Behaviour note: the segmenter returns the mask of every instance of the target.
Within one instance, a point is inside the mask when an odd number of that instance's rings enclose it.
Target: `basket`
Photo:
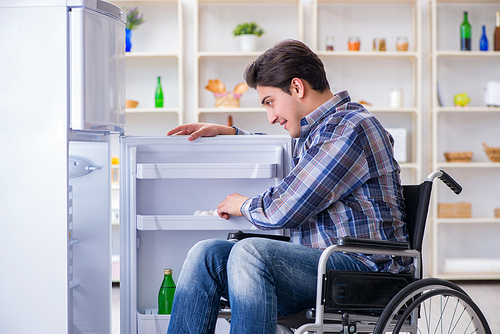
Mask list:
[[[216,96],[216,100],[215,105],[218,108],[238,108],[240,105],[239,98],[233,97],[235,96],[231,93],[228,94],[223,96]]]
[[[487,144],[483,143],[485,153],[486,153],[491,162],[500,162],[500,148],[497,148],[489,147]]]
[[[467,152],[445,152],[444,155],[447,162],[470,162],[472,158],[473,152],[469,151],[465,151]]]
[[[126,100],[126,108],[136,108],[139,103],[138,101],[130,100]]]

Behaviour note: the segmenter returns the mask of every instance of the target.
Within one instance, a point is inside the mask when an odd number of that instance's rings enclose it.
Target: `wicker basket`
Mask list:
[[[467,151],[465,152],[445,152],[444,155],[447,162],[470,162],[472,158],[473,152]]]
[[[486,153],[491,162],[500,162],[500,148],[497,148],[489,147],[487,144],[483,143],[485,153]]]
[[[500,218],[500,208],[496,208],[494,211],[494,215],[496,218]]]
[[[232,93],[222,96],[216,97],[215,107],[219,108],[238,108],[240,105],[239,98],[235,98]]]

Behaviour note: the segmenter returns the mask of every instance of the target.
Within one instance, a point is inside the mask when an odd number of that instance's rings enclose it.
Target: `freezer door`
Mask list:
[[[69,31],[70,45],[69,49],[70,71],[70,127],[74,130],[103,130],[115,132],[124,132],[125,124],[125,24],[121,19],[106,12],[84,7],[75,7],[69,9]],[[106,3],[98,1],[101,5]]]
[[[214,210],[227,195],[236,192],[249,196],[260,194],[278,183],[289,172],[292,144],[290,136],[220,136],[212,138],[202,138],[190,143],[185,136],[173,137],[121,137],[120,165],[120,273],[121,334],[147,334],[164,333],[169,321],[169,315],[156,315],[158,291],[163,275],[163,269],[172,267],[174,279],[178,280],[182,265],[189,250],[196,242],[209,238],[226,239],[228,232],[236,230],[254,231],[255,227],[243,217],[231,217],[228,221],[209,213],[201,216],[200,212]],[[223,319],[219,319],[216,334],[228,333],[228,323]],[[267,233],[282,233],[282,231],[267,231]]]

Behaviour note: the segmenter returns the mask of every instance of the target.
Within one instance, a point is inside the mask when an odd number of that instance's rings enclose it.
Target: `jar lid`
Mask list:
[[[167,275],[171,275],[172,273],[172,269],[164,269],[164,274]]]

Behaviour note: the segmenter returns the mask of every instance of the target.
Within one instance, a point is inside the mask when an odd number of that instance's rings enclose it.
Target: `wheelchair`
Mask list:
[[[278,325],[284,333],[340,333],[344,334],[367,333],[379,334],[394,333],[428,334],[432,333],[491,334],[489,326],[483,314],[471,298],[458,286],[448,281],[435,278],[422,279],[422,243],[432,189],[433,180],[437,177],[458,195],[462,190],[461,186],[444,171],[440,170],[429,175],[425,181],[417,185],[403,185],[403,191],[405,200],[409,243],[363,239],[357,239],[349,237],[340,238],[335,245],[330,246],[323,251],[318,265],[316,307],[293,315],[278,318]],[[334,252],[341,252],[388,255],[414,258],[415,274],[403,274],[326,271],[327,258]],[[287,241],[285,236],[245,233],[238,231],[229,233],[228,239],[237,241],[249,237],[264,237]],[[230,319],[230,310],[226,308],[220,310],[219,317]]]

